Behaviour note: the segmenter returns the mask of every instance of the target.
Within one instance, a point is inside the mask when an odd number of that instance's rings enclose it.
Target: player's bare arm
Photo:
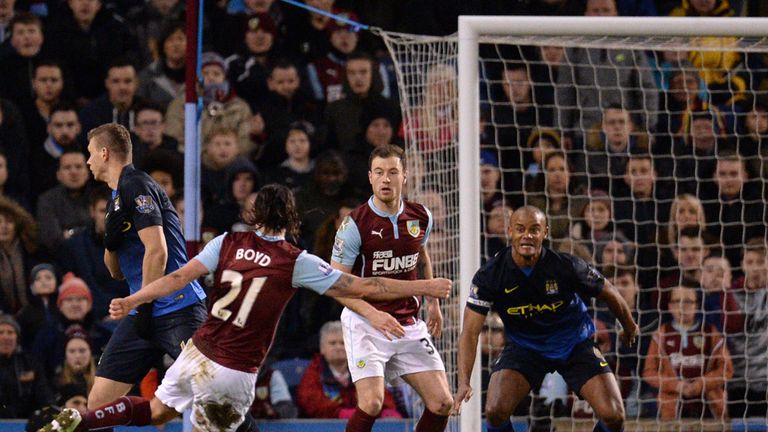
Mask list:
[[[621,335],[622,340],[628,347],[634,344],[639,332],[639,327],[634,321],[629,307],[626,302],[613,285],[606,280],[603,289],[597,297],[606,303],[611,311],[619,320],[623,328]]]
[[[118,255],[116,251],[110,251],[105,249],[104,262],[112,278],[116,280],[124,280],[125,278],[120,267]]]
[[[165,273],[166,265],[168,257],[168,253],[166,241],[162,226],[156,225],[141,229],[138,233],[139,237],[145,248],[142,269],[142,287],[146,287],[150,283],[162,277]]]
[[[142,304],[151,302],[157,299],[172,294],[193,281],[207,274],[208,270],[201,262],[196,259],[192,259],[181,268],[150,283],[132,295],[124,298],[117,298],[112,300],[109,309],[110,317],[114,319],[119,319],[125,316],[133,309]]]
[[[382,333],[386,338],[391,340],[391,336],[398,338],[405,336],[405,331],[401,324],[390,314],[377,309],[364,300],[351,298],[340,297],[336,298],[339,303],[368,320],[371,325]],[[330,265],[334,268],[341,271],[346,274],[351,274],[352,269],[352,265],[345,265],[332,260]]]
[[[469,308],[465,308],[462,330],[459,340],[458,357],[458,386],[456,394],[454,398],[454,414],[459,414],[462,402],[469,400],[472,397],[473,391],[470,384],[470,378],[475,361],[479,336],[482,330],[486,317],[483,315]]]
[[[450,280],[442,278],[410,281],[377,277],[361,278],[343,273],[325,294],[334,297],[367,298],[378,301],[388,301],[415,295],[442,298],[447,298],[450,294],[452,284]]]
[[[425,304],[427,308],[427,327],[431,336],[436,338],[441,336],[443,324],[443,316],[440,308],[440,304],[438,299],[434,297],[426,297]],[[426,245],[422,245],[419,251],[419,257],[417,265],[419,274],[421,279],[433,279],[433,269],[430,255],[429,254]]]

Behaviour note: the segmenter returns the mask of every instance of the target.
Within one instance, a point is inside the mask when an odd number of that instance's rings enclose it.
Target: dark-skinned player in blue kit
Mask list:
[[[507,343],[501,356],[494,366],[488,387],[485,411],[488,432],[512,432],[510,417],[518,404],[532,389],[538,389],[546,373],[557,371],[562,375],[570,388],[589,403],[599,419],[594,432],[617,432],[623,429],[624,407],[616,379],[592,339],[595,328],[584,301],[594,296],[605,302],[623,326],[622,339],[629,346],[633,345],[639,331],[628,306],[616,289],[595,268],[579,258],[569,254],[556,252],[541,245],[549,233],[545,214],[536,207],[525,206],[514,212],[510,218],[511,246],[501,251],[475,273],[465,311],[462,331],[459,342],[459,385],[455,398],[454,412],[459,413],[462,402],[470,399],[473,392],[469,382],[479,338],[488,310],[496,311],[503,320]]]

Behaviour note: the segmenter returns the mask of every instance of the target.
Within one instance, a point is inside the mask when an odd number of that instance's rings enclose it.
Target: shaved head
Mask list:
[[[548,234],[548,229],[546,216],[539,208],[532,206],[523,206],[515,211],[510,218],[510,229],[509,236],[511,240],[513,258],[518,265],[525,266],[533,266],[537,261],[541,254],[542,246],[544,240]]]
[[[519,218],[526,218],[541,219],[546,226],[547,222],[546,216],[543,211],[536,207],[531,205],[527,205],[517,209],[511,216],[512,221],[519,220]]]

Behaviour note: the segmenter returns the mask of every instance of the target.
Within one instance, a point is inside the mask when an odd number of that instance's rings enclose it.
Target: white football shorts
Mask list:
[[[397,382],[400,376],[414,373],[430,371],[444,371],[445,367],[441,357],[434,345],[423,320],[418,319],[414,325],[404,326],[406,334],[401,338],[394,338],[390,341],[378,330],[373,327],[366,319],[345,307],[341,315],[343,334],[349,369],[353,382],[370,377],[384,377],[387,382]]]
[[[235,431],[250,408],[254,398],[257,374],[239,371],[222,366],[204,356],[190,340],[186,344],[181,354],[167,371],[165,376],[155,395],[162,403],[180,413],[192,406],[191,422],[196,429],[202,432],[220,432]]]

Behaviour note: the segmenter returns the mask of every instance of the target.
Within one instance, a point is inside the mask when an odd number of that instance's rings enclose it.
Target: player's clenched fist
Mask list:
[[[126,298],[116,298],[111,301],[109,309],[110,318],[116,320],[124,318],[134,308]]]
[[[426,281],[425,291],[423,295],[440,299],[445,299],[449,297],[451,292],[452,286],[452,281],[448,279],[442,278],[434,278]]]

